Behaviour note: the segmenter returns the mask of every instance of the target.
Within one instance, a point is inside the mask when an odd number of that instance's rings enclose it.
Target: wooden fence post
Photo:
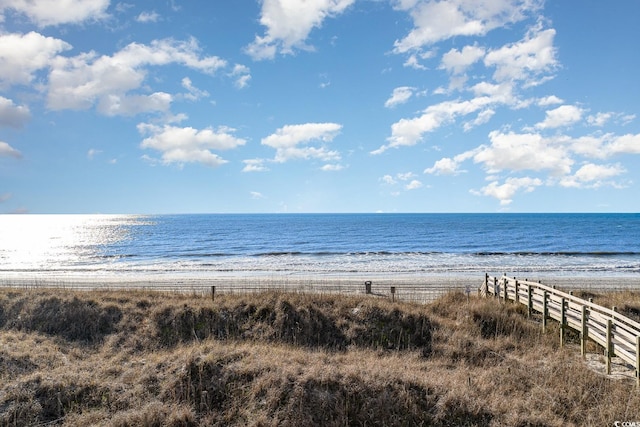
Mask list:
[[[607,375],[611,375],[611,368],[612,346],[612,323],[611,319],[607,319],[606,338],[606,345],[605,349],[606,363],[606,371]]]
[[[519,303],[519,285],[518,280],[515,280],[515,302],[518,303]]]
[[[371,294],[371,288],[372,282],[370,281],[365,281],[365,294]]]
[[[528,310],[528,315],[527,313],[528,318],[531,318],[532,314],[533,307],[532,294],[532,289],[530,284],[527,284],[527,288],[528,306],[527,304]]]
[[[215,286],[211,286],[211,295],[212,301],[215,301]]]
[[[564,296],[561,300],[560,324],[560,345],[561,349],[564,345],[565,323],[565,318],[566,314],[565,309],[565,304],[566,302]]]
[[[497,276],[494,276],[494,282],[493,286],[494,290],[494,298],[497,298],[498,296],[498,281]]]
[[[396,288],[395,286],[391,286],[390,289],[391,294],[392,298],[392,302],[395,302],[395,296]]]
[[[584,359],[586,356],[586,346],[588,337],[587,322],[587,307],[584,305],[582,305],[581,314],[581,354]]]
[[[547,319],[548,310],[547,306],[547,302],[548,292],[545,290],[543,293],[543,302],[542,319],[542,323],[543,333],[546,333]]]

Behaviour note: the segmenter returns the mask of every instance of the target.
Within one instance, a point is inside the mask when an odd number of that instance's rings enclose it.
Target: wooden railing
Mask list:
[[[554,319],[560,323],[560,344],[564,344],[566,328],[570,328],[580,333],[582,356],[586,355],[587,341],[591,340],[603,347],[606,360],[606,368],[607,374],[611,374],[611,358],[616,356],[634,367],[637,384],[640,386],[640,323],[633,320],[613,310],[556,289],[551,286],[547,286],[540,283],[510,278],[505,275],[500,277],[492,277],[487,274],[480,290],[481,295],[514,301],[527,306],[529,318],[534,310],[542,314],[542,326],[545,331],[548,319]]]

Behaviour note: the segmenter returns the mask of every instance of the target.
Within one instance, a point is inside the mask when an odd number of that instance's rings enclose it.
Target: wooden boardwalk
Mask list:
[[[606,359],[606,373],[611,374],[611,358],[615,356],[634,367],[637,384],[640,386],[640,323],[633,320],[611,309],[596,304],[592,302],[543,284],[504,276],[496,277],[485,275],[485,279],[479,291],[482,296],[490,296],[501,299],[514,301],[527,307],[529,317],[536,311],[542,315],[542,328],[546,329],[548,320],[552,319],[560,322],[560,343],[564,344],[565,332],[567,328],[577,331],[580,335],[582,356],[586,355],[587,340],[591,340],[603,348]]]

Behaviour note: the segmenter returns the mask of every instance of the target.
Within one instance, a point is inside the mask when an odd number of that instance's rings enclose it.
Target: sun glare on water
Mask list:
[[[99,254],[100,247],[116,242],[126,237],[127,230],[123,225],[127,217],[108,215],[0,215],[0,265],[2,270],[24,271],[45,270],[54,270],[75,267],[80,267]]]

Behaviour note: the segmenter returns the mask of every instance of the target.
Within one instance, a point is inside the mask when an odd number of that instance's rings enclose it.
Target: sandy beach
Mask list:
[[[51,288],[93,290],[99,289],[110,290],[134,290],[139,289],[172,292],[183,292],[210,295],[214,286],[216,294],[237,294],[276,290],[282,292],[333,294],[364,294],[366,289],[365,282],[371,282],[371,293],[383,297],[392,297],[402,301],[429,302],[450,291],[459,291],[467,293],[475,293],[484,281],[484,274],[442,274],[420,275],[403,274],[343,275],[295,275],[257,274],[205,275],[201,273],[121,275],[110,273],[106,274],[76,274],[67,272],[63,274],[36,274],[5,273],[0,280],[0,286],[5,287],[30,288]],[[594,291],[607,291],[640,290],[640,276],[587,275],[579,276],[557,275],[533,275],[529,277],[509,275],[524,280],[539,282],[569,291],[585,290]],[[488,274],[501,276],[503,273]]]

